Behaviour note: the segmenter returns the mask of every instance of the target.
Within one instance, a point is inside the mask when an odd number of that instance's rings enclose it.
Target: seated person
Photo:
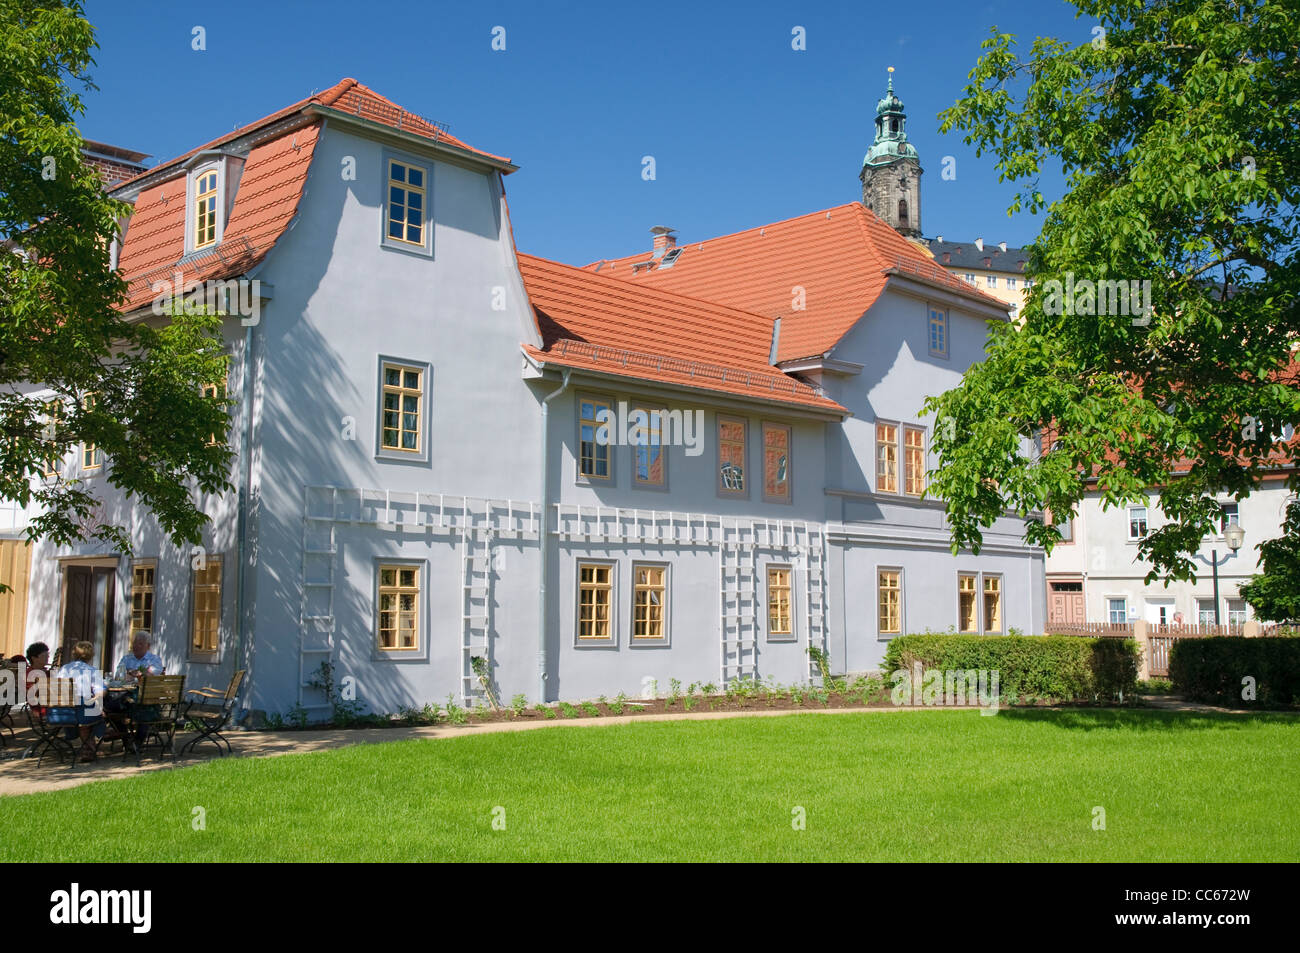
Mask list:
[[[75,733],[69,728],[69,737],[80,736],[82,746],[79,762],[95,761],[96,751],[90,736],[101,737],[104,731],[103,701],[104,683],[102,674],[91,662],[94,655],[94,646],[88,640],[75,643],[72,652],[73,660],[60,668],[55,677],[61,679],[72,679],[76,685],[76,705],[72,707],[56,707],[52,705],[48,720],[52,724],[64,724],[77,727]]]
[[[44,706],[31,704],[37,693],[38,684],[47,683],[48,675],[49,649],[46,643],[37,641],[31,644],[27,649],[24,659],[27,667],[26,672],[26,696],[29,706],[38,717],[44,717],[45,711]],[[41,691],[45,690],[42,685]]]
[[[142,631],[137,631],[133,638],[131,651],[126,654],[118,664],[118,670],[123,671],[130,677],[137,679],[143,674],[164,674],[164,664],[159,656],[149,651],[151,644],[148,634]]]

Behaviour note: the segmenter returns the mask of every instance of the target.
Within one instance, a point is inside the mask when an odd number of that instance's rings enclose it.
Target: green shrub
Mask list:
[[[1168,695],[1173,693],[1172,684],[1168,679],[1160,678],[1153,678],[1148,680],[1140,680],[1137,684],[1137,691],[1140,694],[1157,695]]]
[[[1191,700],[1239,708],[1282,708],[1300,706],[1300,638],[1290,637],[1248,638],[1242,637],[1212,637],[1175,640],[1170,653],[1169,673],[1176,692]],[[1247,678],[1253,679],[1254,699],[1244,698]]]
[[[947,671],[985,670],[999,672],[999,690],[1004,698],[1034,697],[1061,700],[1105,700],[1135,692],[1140,650],[1133,639],[1048,636],[909,635],[892,639],[885,654],[884,673],[891,687],[895,670],[911,671],[913,662],[919,661],[925,671],[935,668]]]

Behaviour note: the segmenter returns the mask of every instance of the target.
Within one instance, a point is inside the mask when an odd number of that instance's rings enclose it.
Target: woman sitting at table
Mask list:
[[[72,652],[73,660],[60,668],[55,677],[61,679],[72,679],[76,684],[76,705],[72,707],[51,707],[48,719],[49,723],[69,725],[69,737],[80,736],[82,746],[79,762],[95,761],[96,755],[95,746],[91,739],[92,734],[97,738],[104,734],[103,698],[105,689],[102,673],[90,663],[94,653],[94,645],[86,640],[75,643]]]
[[[38,717],[44,717],[44,706],[32,704],[32,700],[45,692],[48,678],[49,649],[46,643],[38,641],[28,646],[24,659],[26,664],[26,696],[29,706]]]

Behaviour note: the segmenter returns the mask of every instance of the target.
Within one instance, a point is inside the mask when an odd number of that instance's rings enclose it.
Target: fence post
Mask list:
[[[1133,636],[1137,643],[1141,654],[1139,665],[1138,680],[1145,681],[1150,679],[1152,647],[1148,633],[1148,622],[1143,619],[1136,619],[1133,625]]]
[[[1248,638],[1259,637],[1261,634],[1260,624],[1257,620],[1252,619],[1244,621],[1242,635]]]

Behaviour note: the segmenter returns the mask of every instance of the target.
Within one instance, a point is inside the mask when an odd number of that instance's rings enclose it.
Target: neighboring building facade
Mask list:
[[[942,235],[925,241],[925,246],[936,262],[983,292],[1007,304],[1013,320],[1019,317],[1027,297],[1031,281],[1023,275],[1028,254],[1024,248],[1008,247],[1006,243],[986,244],[980,237],[971,242],[948,242]]]
[[[1146,503],[1105,509],[1099,493],[1090,490],[1081,502],[1074,518],[1062,526],[1066,540],[1054,548],[1046,562],[1048,628],[1086,623],[1130,624],[1140,619],[1154,625],[1239,625],[1256,616],[1239,595],[1239,587],[1261,570],[1256,547],[1263,541],[1280,536],[1286,505],[1292,495],[1281,473],[1267,476],[1257,490],[1238,502],[1226,496],[1217,497],[1224,511],[1218,534],[1206,538],[1195,557],[1197,576],[1195,581],[1145,583],[1151,564],[1137,559],[1138,542],[1146,533],[1159,528],[1164,522],[1157,491],[1150,494]],[[1245,531],[1244,545],[1234,554],[1222,531],[1233,522]],[[1218,619],[1215,615],[1214,565],[1218,566]]]
[[[642,692],[650,680],[724,683],[739,677],[809,678],[808,646],[828,647],[837,670],[874,669],[894,635],[927,629],[1039,632],[1044,622],[1043,554],[1022,544],[1018,520],[998,521],[979,556],[949,554],[941,504],[923,497],[933,422],[919,412],[925,396],[953,386],[982,352],[987,322],[1007,319],[1003,307],[942,270],[857,202],[681,249],[660,229],[652,267],[575,268],[515,253],[503,187],[510,161],[473,148],[351,80],[124,182],[112,192],[135,206],[118,254],[132,320],[158,321],[153,303],[176,286],[222,281],[229,377],[212,385],[231,394],[232,492],[199,500],[213,520],[200,547],[179,549],[103,479],[113,462],[87,446],[61,463],[64,476],[87,480],[133,537],[129,555],[95,543],[33,546],[25,639],[96,644],[98,664],[111,665],[143,629],[167,664],[194,683],[221,685],[237,669],[247,669],[244,710],[323,712],[322,662],[374,711],[483,694],[472,661],[483,657],[498,694],[548,700]],[[658,431],[623,427],[626,410],[669,410]],[[618,414],[623,439],[602,443],[602,412]],[[674,432],[673,410],[696,429]],[[756,270],[733,263],[768,255]]]

